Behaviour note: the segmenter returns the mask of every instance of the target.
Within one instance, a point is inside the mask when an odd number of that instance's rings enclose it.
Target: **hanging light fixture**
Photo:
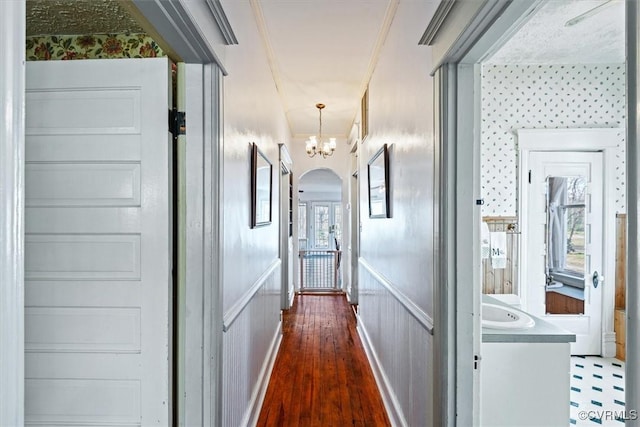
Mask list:
[[[332,155],[336,148],[336,138],[329,138],[329,141],[323,141],[322,134],[322,111],[325,107],[325,105],[321,103],[317,103],[316,107],[319,111],[319,137],[314,136],[310,136],[306,144],[306,151],[309,157],[313,157],[318,154],[325,158]]]

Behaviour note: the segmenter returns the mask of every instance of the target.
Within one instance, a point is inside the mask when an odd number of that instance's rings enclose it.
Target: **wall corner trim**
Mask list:
[[[602,335],[602,344],[603,342],[602,355],[604,357],[610,357],[612,358],[616,356],[616,341],[615,343],[616,336],[616,332],[605,331]]]
[[[0,117],[0,197],[2,205],[0,209],[0,233],[2,241],[0,248],[0,425],[24,426],[25,400],[25,361],[24,343],[25,339],[24,276],[24,237],[25,225],[24,194],[25,182],[24,178],[25,162],[25,51],[24,47],[25,33],[25,1],[0,2],[0,50],[3,54],[3,60],[0,66],[2,77],[0,81],[0,103],[2,110]]]
[[[418,44],[430,46],[433,42],[448,15],[455,3],[455,0],[441,0],[438,6],[434,15],[428,25]]]
[[[219,0],[205,0],[210,9],[217,24],[228,46],[229,45],[235,45],[239,43],[225,13],[222,5]]]

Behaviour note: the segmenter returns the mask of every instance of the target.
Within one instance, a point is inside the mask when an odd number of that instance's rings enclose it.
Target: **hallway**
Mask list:
[[[390,425],[372,372],[356,329],[356,320],[352,310],[344,295],[297,295],[292,308],[283,316],[283,340],[274,367],[257,426],[386,426]]]

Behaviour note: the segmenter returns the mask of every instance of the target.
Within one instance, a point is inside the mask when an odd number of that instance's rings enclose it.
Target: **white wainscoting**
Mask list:
[[[223,355],[223,419],[222,426],[251,426],[256,424],[260,411],[274,362],[281,340],[280,316],[281,296],[281,263],[279,259],[273,263],[240,300],[239,304],[234,305],[224,316]]]
[[[359,259],[359,282],[358,329],[373,370],[392,424],[398,426],[432,426],[433,400],[433,325],[430,318],[404,297],[397,287],[379,274],[365,260]]]

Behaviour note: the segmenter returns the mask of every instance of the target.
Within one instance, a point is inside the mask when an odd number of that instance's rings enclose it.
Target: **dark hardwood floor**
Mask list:
[[[293,307],[283,315],[283,340],[274,367],[257,426],[320,426],[324,427],[339,426],[365,426],[369,427],[390,426],[373,374],[356,329],[355,316],[344,295],[297,295]]]

